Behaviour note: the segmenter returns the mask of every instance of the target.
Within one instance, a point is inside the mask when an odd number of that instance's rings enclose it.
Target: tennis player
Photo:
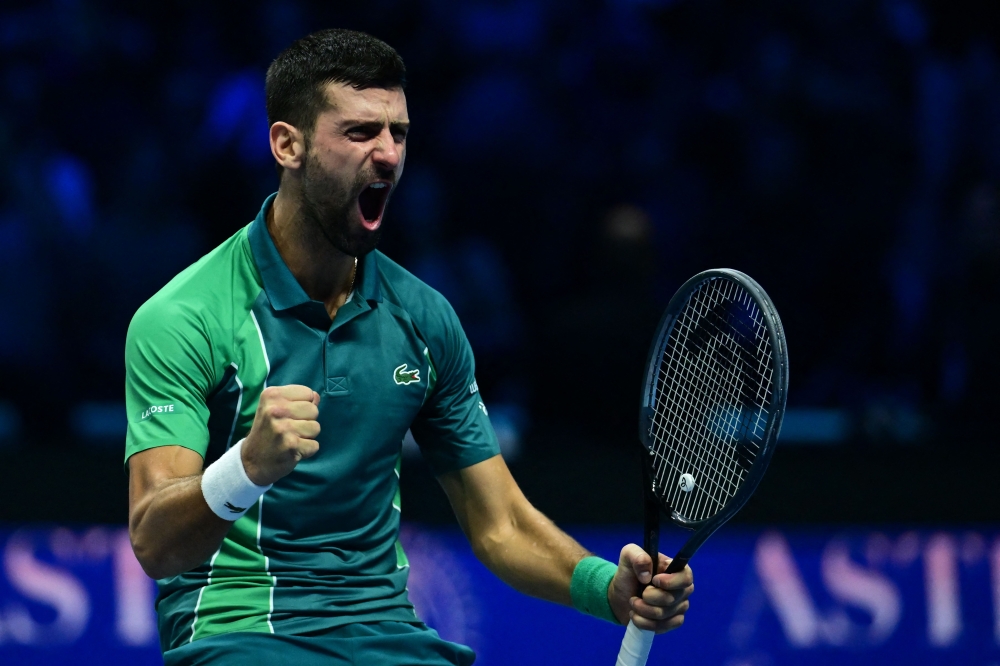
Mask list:
[[[255,220],[175,278],[140,308],[131,322],[126,345],[128,426],[126,461],[130,475],[130,534],[136,557],[161,588],[156,609],[166,665],[324,664],[423,665],[471,664],[476,656],[469,648],[445,641],[420,621],[407,597],[408,562],[399,541],[401,441],[409,428],[441,484],[476,555],[496,575],[518,590],[623,625],[632,616],[639,627],[664,632],[682,624],[693,588],[691,570],[650,578],[651,560],[636,544],[623,547],[618,565],[594,557],[530,505],[507,470],[475,379],[473,354],[453,309],[442,296],[376,250],[388,201],[403,172],[408,128],[404,63],[391,46],[362,33],[330,29],[302,38],[277,57],[265,77],[271,149],[280,174],[279,191],[265,200]]]

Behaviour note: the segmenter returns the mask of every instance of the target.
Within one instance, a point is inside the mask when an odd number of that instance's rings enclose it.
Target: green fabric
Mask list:
[[[249,633],[232,633],[215,636],[164,653],[164,666],[279,666],[285,664],[300,666],[397,666],[469,666],[475,659],[475,653],[467,647],[443,640],[435,631],[421,624],[384,623],[346,625],[317,636],[275,636]]]
[[[212,252],[181,273],[137,311],[129,327],[126,342],[126,379],[125,392],[128,420],[125,458],[145,449],[170,444],[179,444],[205,456],[210,440],[208,426],[211,408],[222,409],[222,404],[210,404],[210,396],[230,370],[234,347],[248,343],[233,334],[238,327],[245,338],[250,307],[261,291],[260,279],[250,258],[245,228]],[[226,415],[232,425],[234,403]],[[247,321],[235,322],[240,312]],[[169,410],[150,410],[155,407],[173,407]],[[229,285],[231,289],[220,289],[219,285]],[[261,380],[265,373],[258,370]]]
[[[251,429],[260,393],[267,386],[305,384],[321,394],[319,452],[276,483],[232,528],[217,553],[199,567],[177,577],[161,580],[157,606],[163,650],[231,631],[294,635],[321,631],[356,622],[417,621],[406,592],[408,561],[398,540],[400,514],[399,465],[402,439],[409,427],[436,475],[472,465],[499,454],[499,446],[476,387],[473,354],[455,313],[443,297],[377,251],[360,258],[355,292],[331,322],[323,304],[310,300],[282,260],[268,232],[265,219],[273,194],[251,224],[179,275],[138,310],[130,326],[126,346],[126,400],[129,419],[125,458],[152,447],[175,444],[195,450],[210,464]],[[398,381],[397,369],[406,366],[404,381]]]
[[[586,614],[617,624],[620,624],[612,611],[608,598],[608,590],[611,582],[618,568],[616,564],[595,556],[590,556],[581,560],[574,569],[571,581],[570,590],[573,607]]]

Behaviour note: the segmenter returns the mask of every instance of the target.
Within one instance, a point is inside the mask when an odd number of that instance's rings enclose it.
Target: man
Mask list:
[[[609,620],[663,632],[681,625],[693,589],[691,571],[650,578],[651,560],[637,545],[625,546],[618,567],[590,555],[528,503],[505,467],[475,381],[472,352],[450,305],[438,294],[376,250],[386,204],[403,171],[408,127],[403,62],[390,46],[361,33],[330,29],[305,37],[280,54],[268,70],[266,84],[271,148],[280,173],[280,185],[251,224],[172,280],[137,312],[130,326],[126,349],[129,425],[126,455],[130,476],[130,534],[137,559],[159,585],[159,625],[165,664],[470,664],[473,651],[443,640],[418,620],[406,596],[407,560],[397,538],[399,523],[398,480],[401,440],[409,427],[444,489],[477,556],[501,579],[525,593],[568,605]]]

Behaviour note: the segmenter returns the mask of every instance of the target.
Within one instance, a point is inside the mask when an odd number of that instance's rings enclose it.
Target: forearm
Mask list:
[[[501,456],[497,455],[478,464],[439,476],[439,480],[447,494],[461,526],[478,558],[499,578],[519,591],[536,597],[571,606],[570,585],[576,565],[588,555],[587,551],[530,504],[516,484]]]
[[[253,425],[247,437],[233,445],[217,460],[205,468],[202,455],[192,448],[174,444],[152,447],[134,454],[129,459],[129,529],[133,550],[146,573],[155,578],[164,578],[188,571],[210,559],[235,521],[243,515],[274,482],[288,474],[301,459],[311,457],[318,449],[318,444],[313,438],[319,434],[318,413],[319,395],[306,386],[291,385],[266,388],[261,394]]]
[[[154,578],[164,578],[188,571],[209,559],[218,548],[233,523],[218,517],[207,505],[201,490],[201,474],[164,481],[140,501],[132,512],[129,528],[132,546],[138,560],[147,574]]]
[[[566,605],[571,605],[570,582],[576,565],[590,553],[525,500],[517,506],[512,508],[509,519],[482,535],[473,546],[477,556],[493,573],[510,586],[525,594]]]

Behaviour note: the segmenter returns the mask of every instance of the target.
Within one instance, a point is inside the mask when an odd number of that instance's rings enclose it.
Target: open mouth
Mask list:
[[[388,183],[380,181],[370,184],[362,190],[358,197],[358,206],[364,226],[369,230],[373,231],[379,227],[391,189]]]

